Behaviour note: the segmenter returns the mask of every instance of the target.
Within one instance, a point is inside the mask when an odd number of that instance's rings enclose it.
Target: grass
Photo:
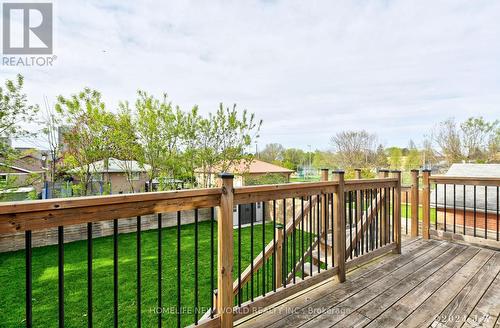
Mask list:
[[[56,327],[58,320],[58,287],[57,246],[33,248],[33,319],[34,327]],[[65,244],[65,323],[67,327],[80,327],[87,325],[87,248],[85,240]],[[2,327],[18,327],[24,325],[25,311],[25,263],[24,250],[0,254],[0,321]],[[103,237],[94,239],[93,264],[93,322],[95,327],[112,327],[113,309],[113,237]],[[119,327],[136,327],[136,233],[119,234]],[[158,237],[157,230],[142,232],[142,322],[145,327],[157,325],[157,280],[158,270],[157,253]],[[162,296],[164,310],[163,321],[164,326],[176,326],[177,282],[177,227],[162,228],[163,261],[162,266],[163,287]],[[194,320],[194,224],[183,225],[181,235],[182,325],[190,325]],[[210,222],[200,222],[199,227],[199,318],[210,308],[211,293],[210,286]],[[241,251],[242,271],[250,264],[250,249],[251,227],[242,228],[242,247]],[[262,225],[254,225],[254,257],[262,250]],[[272,224],[267,223],[265,233],[266,244],[272,240],[273,234]],[[234,230],[235,252],[235,269],[232,276],[237,277],[237,249],[238,231]],[[259,295],[258,284],[254,282],[255,296]],[[217,238],[217,226],[215,222],[213,235]],[[215,240],[215,263],[217,258]],[[217,289],[216,273],[214,285]]]

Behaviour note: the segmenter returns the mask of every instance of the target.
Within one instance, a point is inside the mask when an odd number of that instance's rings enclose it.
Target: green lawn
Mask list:
[[[58,313],[57,246],[47,246],[33,249],[33,327],[57,327]],[[67,327],[81,327],[87,324],[87,249],[85,240],[65,244],[65,322]],[[0,254],[0,321],[2,327],[18,327],[23,325],[25,314],[25,271],[24,250]],[[113,310],[113,237],[94,238],[93,267],[93,322],[95,327],[108,327],[112,326]],[[119,235],[119,325],[123,327],[136,327],[136,233]],[[142,232],[142,320],[145,327],[156,326],[157,316],[154,312],[157,304],[157,230]],[[182,325],[192,324],[194,317],[194,224],[182,225],[181,241],[182,297],[183,316]],[[163,305],[166,310],[177,305],[177,231],[175,227],[162,229],[163,261]],[[200,222],[199,228],[199,297],[200,317],[210,306],[210,222]],[[242,271],[250,264],[250,227],[242,228]],[[254,257],[262,250],[262,225],[254,225]],[[176,313],[164,313],[164,326],[176,326]],[[258,280],[254,280],[255,297],[262,292],[262,271]],[[266,227],[266,243],[272,240],[273,234],[272,224],[268,223]],[[232,276],[237,277],[237,247],[235,246],[235,269]],[[271,274],[268,268],[266,276],[269,284],[267,289],[271,289]],[[234,230],[234,241],[237,242],[238,232]],[[217,236],[217,227],[215,222],[213,235]],[[248,299],[248,293],[244,294],[244,299]],[[217,283],[215,275],[215,289]]]

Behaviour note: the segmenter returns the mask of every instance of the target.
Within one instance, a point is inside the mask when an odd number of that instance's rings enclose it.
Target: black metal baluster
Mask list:
[[[361,255],[365,254],[364,253],[364,238],[363,221],[364,203],[364,190],[360,190],[360,203],[361,201],[360,210],[360,216],[361,218],[359,223],[360,227],[360,235],[361,239],[360,250]]]
[[[194,251],[195,252],[194,257],[194,279],[195,277],[194,286],[194,320],[196,326],[198,323],[198,294],[199,290],[198,285],[198,234],[198,226],[199,214],[198,209],[194,209],[194,232],[195,236]]]
[[[496,226],[497,230],[496,237],[497,241],[499,241],[500,233],[499,222],[500,224],[500,201],[499,190],[499,186],[496,187],[497,194],[497,198],[496,205],[497,203],[496,214]]]
[[[286,287],[287,268],[288,246],[287,238],[286,219],[286,199],[283,199],[283,226],[284,224],[283,231],[283,235],[284,235],[283,239],[283,243],[282,247],[284,256],[282,256],[282,276],[283,286]]]
[[[251,229],[251,233],[250,240],[251,238],[250,245],[250,259],[251,273],[250,277],[251,291],[251,301],[255,300],[254,299],[254,267],[253,263],[254,255],[254,206],[256,206],[256,204],[251,204],[250,208],[251,210],[251,216],[250,214],[251,219],[250,224]]]
[[[158,212],[157,216],[158,222],[158,246],[158,282],[158,327],[161,328],[162,324],[162,311],[163,313],[162,304],[162,214]]]
[[[59,327],[62,328],[64,327],[64,230],[63,226],[59,226],[58,229],[58,303],[59,307],[58,310],[59,320],[58,318]]]
[[[210,248],[211,252],[210,261],[211,275],[210,282],[211,286],[210,291],[209,297],[210,295],[211,307],[210,318],[214,317],[214,280],[215,276],[214,271],[215,264],[214,257],[214,231],[215,211],[213,207],[210,209],[211,231],[211,244]]]
[[[463,185],[463,234],[466,235],[466,185]]]
[[[485,239],[487,239],[488,238],[487,233],[488,229],[487,224],[488,211],[487,204],[488,199],[487,196],[487,186],[485,186],[485,221],[484,219]]]
[[[477,217],[476,212],[476,185],[474,185],[473,188],[474,192],[473,193],[473,209],[474,219],[474,223],[473,232],[475,238],[476,236],[476,221]]]
[[[324,201],[324,204],[322,204],[322,211],[325,215],[324,220],[324,225],[325,225],[323,230],[324,232],[325,252],[325,268],[328,269],[328,220],[328,194],[327,194],[323,197]]]
[[[444,230],[446,233],[447,229],[447,184],[444,184]]]
[[[242,205],[238,205],[238,306],[240,306],[240,308],[243,301],[243,297],[241,287],[242,287],[241,282],[241,229],[242,209]]]
[[[408,196],[409,194],[407,190],[405,193],[405,215],[406,221],[405,226],[406,224],[405,231],[406,236],[408,233]]]
[[[136,304],[137,302],[137,327],[140,328],[142,325],[142,321],[141,306],[142,302],[141,295],[142,297],[141,290],[142,286],[141,279],[141,264],[142,260],[141,251],[141,217],[137,215],[137,219],[136,226],[137,224],[136,233],[136,242],[137,246],[136,247],[137,253],[136,257],[137,257],[137,299]]]
[[[320,195],[316,195],[316,200],[317,204],[316,209],[317,209],[316,213],[317,221],[317,237],[318,245],[317,243],[318,257],[318,264],[317,269],[318,267],[318,273],[320,272],[321,266],[321,256],[320,252],[321,236],[321,227],[320,222],[321,218],[320,205],[321,207]]]
[[[438,190],[438,185],[436,182],[435,187],[435,230],[439,229],[438,228],[438,201],[437,203],[438,196],[437,198]]]
[[[312,276],[313,274],[312,265],[313,261],[312,252],[312,241],[313,229],[312,224],[313,226],[313,220],[312,215],[313,217],[312,202],[312,196],[309,196],[309,251],[310,263],[309,270],[310,268],[309,276]]]
[[[353,240],[352,235],[352,195],[353,191],[349,191],[348,194],[348,205],[347,210],[348,208],[349,228],[349,234],[350,238],[349,242],[350,248],[350,252],[349,256],[351,260],[352,258],[353,252],[353,248],[355,248],[355,254],[356,258],[358,255],[357,238],[356,239],[356,247],[353,245],[352,240]],[[357,191],[355,191],[355,207],[354,205],[355,213],[355,217],[356,235],[357,237],[357,210],[358,212],[357,205]]]
[[[332,267],[336,266],[335,265],[334,246],[334,228],[335,230],[334,221],[334,194],[332,193],[330,194],[331,200],[331,209],[330,207],[331,213],[331,240],[332,258]]]
[[[25,233],[25,265],[26,275],[25,279],[26,289],[26,327],[31,328],[32,326],[32,232],[28,229]]]
[[[375,189],[375,231],[375,247],[378,248],[379,246],[379,232],[378,234],[379,228],[379,217],[378,200],[379,194],[380,196],[378,189]]]
[[[263,290],[262,295],[265,296],[266,292],[266,287],[265,289],[266,283],[266,256],[265,251],[266,241],[265,230],[266,220],[265,202],[262,202],[262,256],[262,292]]]
[[[181,328],[181,315],[182,311],[181,306],[181,289],[182,291],[181,282],[182,284],[181,277],[181,212],[177,210],[177,327]]]
[[[457,185],[453,184],[453,233],[456,233],[456,186]]]
[[[302,279],[304,279],[304,261],[305,263],[304,254],[304,234],[305,228],[304,209],[304,198],[302,195],[301,200],[301,251],[302,257],[301,270],[302,274],[301,275]]]
[[[292,278],[294,285],[296,282],[296,276],[295,278],[296,270],[295,266],[296,260],[296,239],[295,218],[296,214],[295,205],[295,197],[293,197],[292,200],[292,222],[293,226],[292,239],[292,247],[293,245],[292,254],[292,270],[293,278]]]
[[[369,201],[369,192],[368,188],[365,192],[366,201],[365,202],[365,221],[367,226],[366,227],[366,253],[370,252],[369,251],[369,245],[370,237],[369,233],[370,233],[371,226],[368,219]]]
[[[276,254],[277,256],[276,247],[276,228],[277,230],[276,223],[277,216],[276,213],[276,200],[273,200],[273,263],[273,270],[272,279],[273,277],[272,283],[273,291],[276,292]]]
[[[117,328],[118,326],[118,220],[114,218],[113,223],[113,271],[114,301],[113,305],[114,315],[114,327]]]
[[[90,221],[87,225],[87,314],[88,326],[89,328],[93,327],[93,306],[92,301],[93,295],[92,272],[92,259],[93,251],[92,228],[92,224]]]

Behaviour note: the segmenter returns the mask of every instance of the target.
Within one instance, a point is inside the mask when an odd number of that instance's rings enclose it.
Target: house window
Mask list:
[[[130,180],[132,181],[136,181],[140,180],[140,172],[131,172],[130,176]]]

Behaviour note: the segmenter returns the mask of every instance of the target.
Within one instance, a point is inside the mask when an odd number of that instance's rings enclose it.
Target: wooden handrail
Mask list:
[[[500,186],[500,178],[496,177],[471,177],[455,176],[435,175],[431,175],[429,178],[430,183],[445,184],[467,185],[490,186]]]
[[[131,217],[157,213],[189,210],[199,208],[206,208],[220,206],[221,189],[203,189],[167,192],[133,194],[127,195],[118,195],[94,197],[80,197],[72,199],[59,199],[43,201],[13,202],[0,205],[0,233],[9,233],[30,230],[36,231],[48,228]]]

